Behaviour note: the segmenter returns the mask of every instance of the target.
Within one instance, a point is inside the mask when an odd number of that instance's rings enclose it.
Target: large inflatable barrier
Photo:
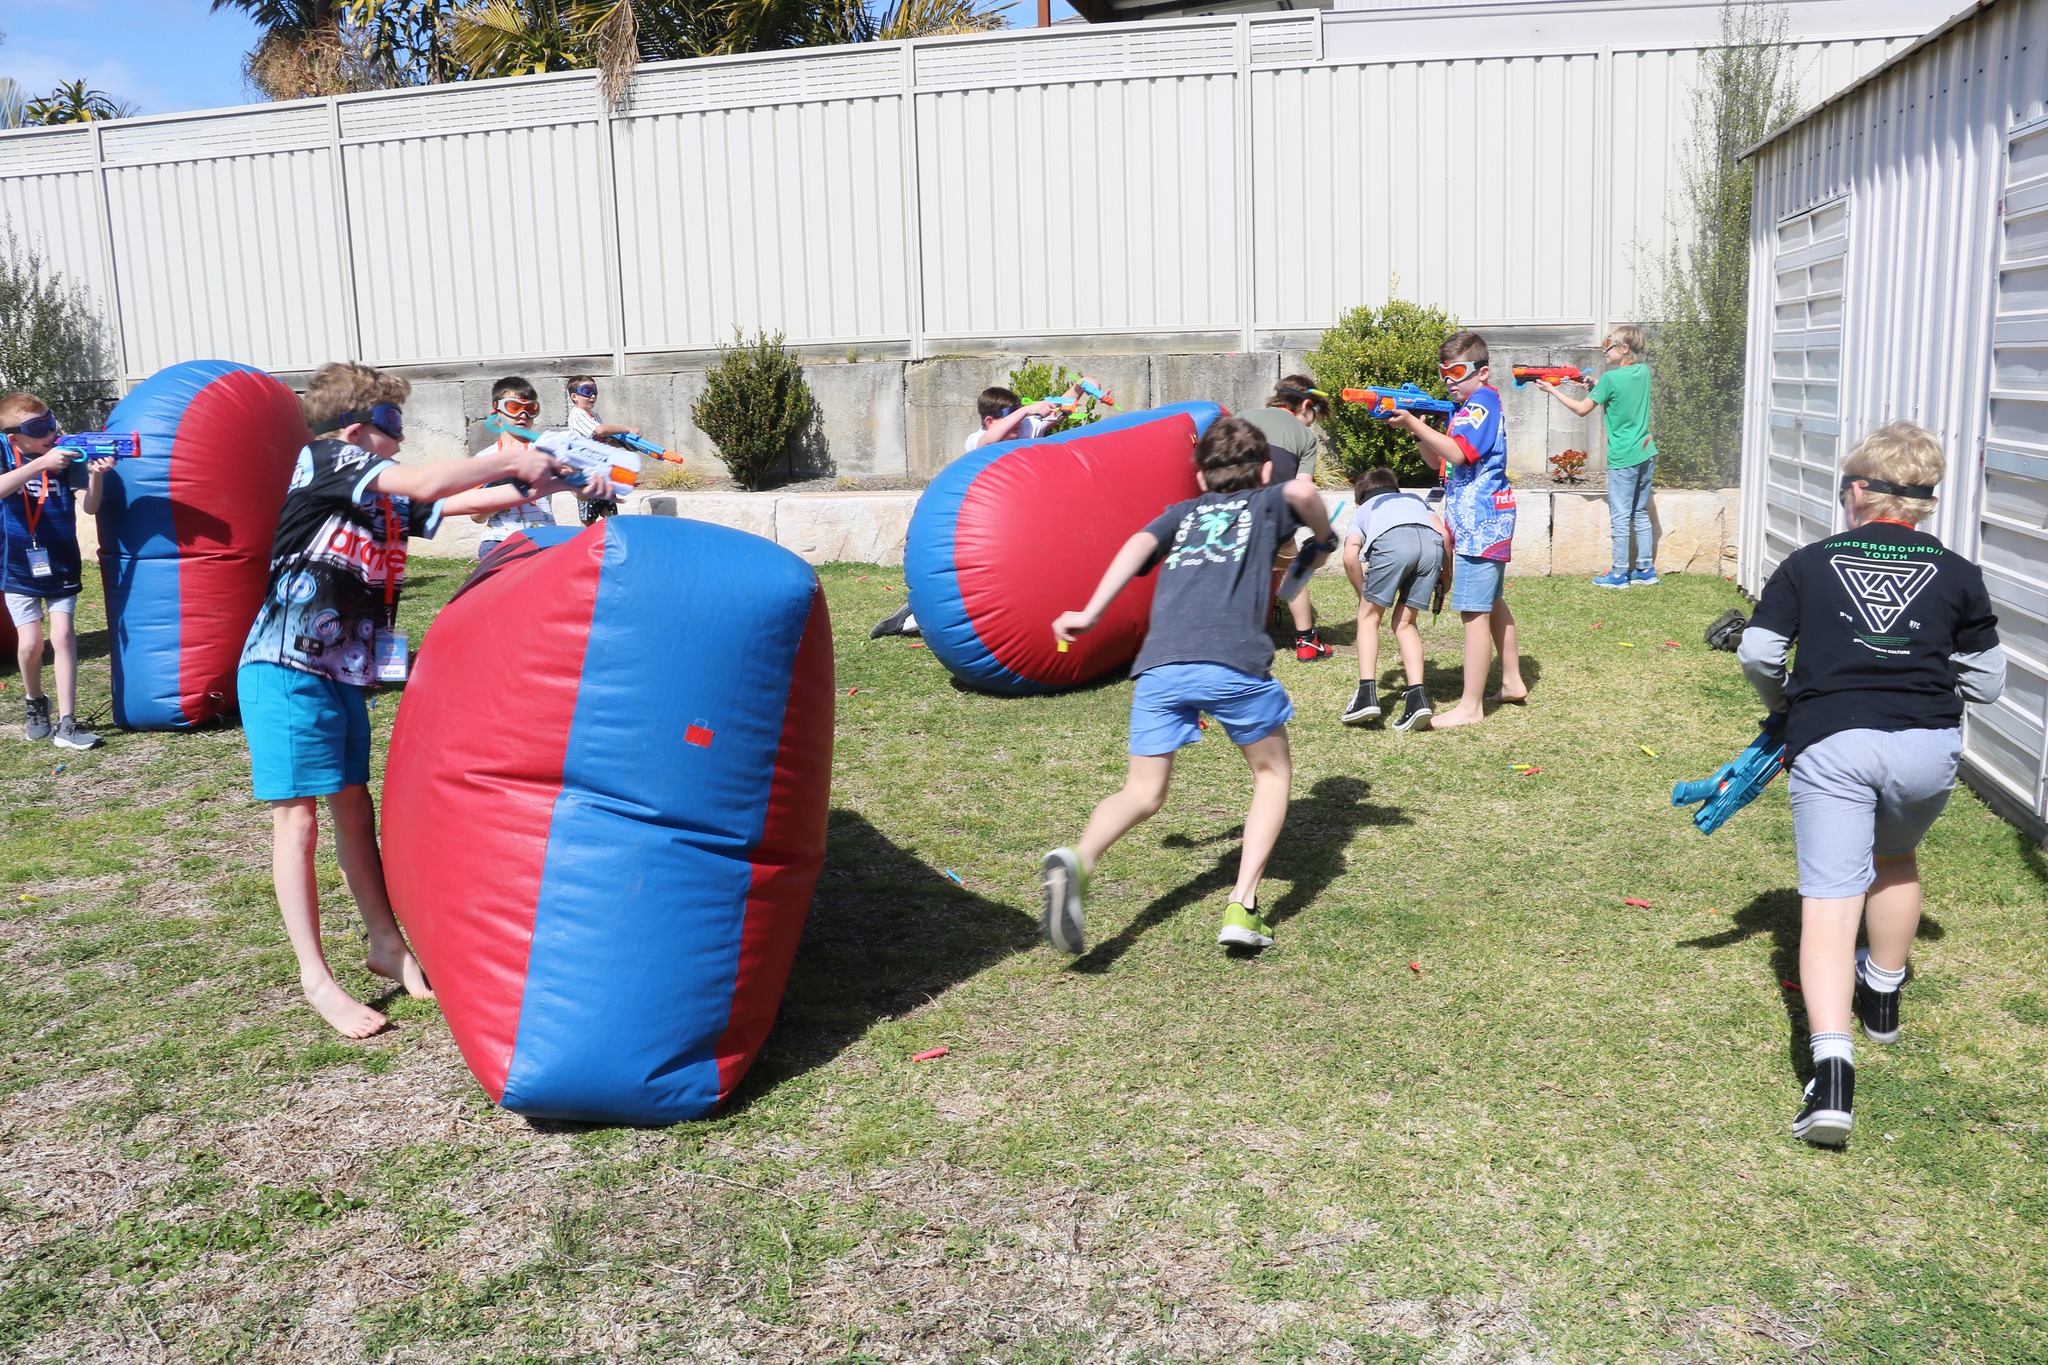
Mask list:
[[[140,454],[118,462],[107,477],[99,515],[100,560],[110,632],[114,720],[125,729],[178,730],[198,727],[236,709],[235,676],[240,653],[263,596],[277,522],[298,453],[310,438],[293,390],[260,370],[224,361],[196,361],[168,367],[141,384],[114,408],[106,429],[140,434]]]
[[[1135,658],[1149,620],[1153,577],[1137,579],[1114,601],[1096,628],[1061,652],[1050,628],[1059,613],[1084,606],[1119,547],[1167,506],[1200,493],[1192,455],[1196,440],[1224,410],[1212,403],[1188,403],[1124,415],[1040,440],[1003,443],[967,454],[948,465],[920,496],[908,532],[904,562],[909,602],[929,649],[959,680],[978,689],[1005,694],[1044,693],[1071,687],[1126,666]]]
[[[611,517],[587,529],[537,528],[507,538],[430,626],[396,717],[384,786],[384,858],[389,894],[467,1064],[494,1102],[530,1117],[658,1125],[705,1116],[732,1094],[767,1036],[781,999],[824,855],[834,717],[833,660],[826,604],[814,570],[792,553],[756,536],[687,519]]]

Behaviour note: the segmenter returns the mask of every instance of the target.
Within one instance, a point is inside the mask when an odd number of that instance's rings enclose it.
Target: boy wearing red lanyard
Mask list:
[[[24,685],[26,735],[32,740],[50,738],[57,747],[84,750],[99,746],[99,737],[79,729],[75,721],[77,656],[75,606],[82,583],[82,558],[76,535],[76,515],[96,515],[110,458],[96,460],[81,470],[66,451],[54,449],[61,427],[44,402],[30,393],[12,393],[0,398],[0,525],[5,531],[4,570],[0,570],[8,612],[18,631],[18,657]],[[48,698],[41,691],[45,612],[55,656],[54,679],[59,711],[53,727]]]
[[[352,998],[336,981],[322,951],[314,858],[318,843],[317,802],[324,797],[335,823],[338,861],[369,935],[368,967],[421,998],[432,994],[390,911],[367,781],[371,740],[365,693],[379,682],[403,682],[409,650],[394,621],[410,536],[432,536],[447,515],[490,513],[563,489],[563,468],[537,449],[495,449],[473,458],[413,467],[397,464],[409,382],[362,365],[335,361],[314,373],[302,403],[314,441],[300,452],[279,519],[266,594],[241,656],[236,686],[256,797],[273,808],[273,880],[308,1002],[343,1036],[363,1038],[386,1026],[385,1016]]]

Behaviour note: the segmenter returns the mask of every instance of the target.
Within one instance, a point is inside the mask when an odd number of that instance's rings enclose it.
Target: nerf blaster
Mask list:
[[[1277,592],[1278,599],[1283,602],[1290,601],[1306,587],[1310,578],[1328,555],[1340,548],[1340,541],[1334,532],[1327,541],[1309,541],[1303,544],[1283,577]]]
[[[1590,387],[1592,379],[1578,368],[1569,366],[1543,367],[1517,365],[1512,367],[1512,376],[1515,387],[1519,388],[1531,381],[1555,383],[1569,383]]]
[[[616,433],[607,440],[641,455],[676,464],[686,464],[685,457],[679,452],[667,450],[648,440],[632,433]]]
[[[641,463],[639,454],[633,451],[606,445],[567,431],[538,432],[517,426],[501,415],[494,413],[486,422],[487,430],[496,433],[508,433],[532,442],[535,448],[571,468],[571,474],[563,477],[573,487],[582,487],[591,471],[603,474],[617,486],[630,488],[636,485]]]
[[[55,448],[71,452],[74,459],[85,461],[103,458],[125,459],[138,457],[141,452],[141,442],[139,433],[94,432],[65,435],[56,442]]]
[[[1083,380],[1077,384],[1084,397],[1091,397],[1108,406],[1117,406],[1112,395],[1091,381]],[[1039,400],[1046,403],[1063,412],[1071,413],[1077,409],[1081,401],[1080,397],[1068,398],[1064,394]]]
[[[1368,406],[1374,419],[1385,420],[1397,411],[1412,412],[1426,417],[1435,416],[1448,420],[1456,411],[1456,405],[1446,400],[1433,397],[1412,382],[1397,388],[1370,387],[1342,389],[1342,396],[1345,402]]]
[[[1703,834],[1711,834],[1737,812],[1756,798],[1785,766],[1785,746],[1782,734],[1782,716],[1767,717],[1758,735],[1738,757],[1708,778],[1673,785],[1672,804],[1679,807],[1703,803],[1693,815],[1693,822]]]

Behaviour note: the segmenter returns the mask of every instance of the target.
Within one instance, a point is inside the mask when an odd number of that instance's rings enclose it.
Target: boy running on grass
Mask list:
[[[1085,950],[1084,894],[1087,880],[1104,851],[1164,805],[1176,750],[1200,738],[1199,713],[1214,715],[1251,766],[1255,789],[1244,829],[1239,875],[1217,941],[1223,945],[1254,949],[1271,945],[1271,925],[1257,913],[1258,884],[1287,812],[1292,769],[1285,725],[1294,710],[1284,688],[1271,677],[1272,641],[1265,628],[1272,597],[1272,566],[1277,548],[1304,524],[1324,543],[1331,532],[1319,493],[1303,479],[1269,486],[1268,440],[1258,428],[1239,418],[1220,418],[1209,427],[1194,451],[1204,494],[1170,507],[1121,547],[1084,609],[1062,613],[1052,624],[1057,639],[1069,641],[1093,628],[1114,598],[1134,578],[1161,564],[1145,642],[1135,662],[1126,785],[1097,805],[1076,846],[1054,849],[1043,858],[1043,930],[1054,946],[1073,955]]]
[[[1840,492],[1848,529],[1788,555],[1767,583],[1739,648],[1742,667],[1784,734],[1801,897],[1800,984],[1810,1026],[1813,1073],[1792,1133],[1815,1145],[1841,1146],[1851,1134],[1854,1084],[1852,1010],[1873,1042],[1888,1044],[1899,1034],[1900,992],[1923,905],[1915,849],[1946,804],[1956,778],[1964,702],[1988,704],[2003,694],[2006,665],[1983,577],[1976,565],[1917,528],[1931,513],[1946,461],[1934,436],[1903,420],[1872,432],[1844,461]],[[1787,679],[1786,654],[1796,639],[1799,653]],[[1855,947],[1859,922],[1867,929],[1868,950]]]

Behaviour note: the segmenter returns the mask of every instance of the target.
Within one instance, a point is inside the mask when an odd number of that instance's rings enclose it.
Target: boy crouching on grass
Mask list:
[[[1433,709],[1424,686],[1424,651],[1417,623],[1420,610],[1431,602],[1442,573],[1445,545],[1442,523],[1421,496],[1400,490],[1393,470],[1382,467],[1368,469],[1354,485],[1355,509],[1343,538],[1343,566],[1360,600],[1356,627],[1361,681],[1341,717],[1345,724],[1376,724],[1383,714],[1377,693],[1380,624],[1387,610],[1393,610],[1393,634],[1404,672],[1403,712],[1392,727],[1398,731],[1428,728]]]
[[[1784,734],[1802,906],[1800,985],[1810,1027],[1813,1071],[1792,1134],[1816,1145],[1841,1146],[1851,1134],[1854,1085],[1852,1010],[1873,1042],[1893,1043],[1900,1027],[1900,993],[1923,905],[1915,849],[1946,804],[1957,776],[1964,702],[1989,704],[2003,693],[2006,665],[1984,581],[1977,566],[1917,527],[1934,511],[1934,490],[1946,471],[1943,453],[1931,433],[1902,420],[1871,433],[1844,461],[1840,492],[1849,529],[1796,550],[1772,574],[1739,646],[1742,667]],[[1786,657],[1796,639],[1799,653],[1787,679]],[[1856,949],[1859,923],[1867,930],[1868,950]]]
[[[1176,750],[1200,739],[1199,713],[1214,715],[1251,766],[1255,788],[1243,835],[1240,870],[1217,942],[1253,950],[1271,945],[1271,925],[1258,914],[1257,888],[1288,808],[1292,768],[1285,725],[1293,709],[1285,689],[1270,676],[1273,645],[1265,627],[1273,593],[1271,568],[1277,549],[1303,524],[1325,543],[1331,532],[1319,493],[1303,479],[1268,486],[1268,444],[1262,431],[1240,418],[1214,421],[1196,447],[1195,460],[1205,493],[1171,507],[1124,543],[1084,609],[1064,613],[1052,622],[1056,638],[1067,642],[1093,628],[1113,599],[1134,578],[1161,564],[1147,635],[1135,663],[1127,783],[1097,806],[1075,847],[1057,848],[1043,858],[1043,929],[1054,946],[1074,955],[1085,950],[1084,892],[1098,858],[1124,834],[1162,808]]]
[[[314,373],[302,404],[314,441],[300,452],[275,533],[267,591],[242,653],[237,682],[255,795],[273,809],[273,881],[308,1002],[342,1035],[361,1039],[385,1027],[385,1016],[349,996],[335,980],[322,951],[314,858],[318,840],[317,800],[325,797],[335,823],[337,860],[369,934],[368,967],[422,999],[432,993],[398,926],[387,898],[368,783],[371,740],[365,694],[379,680],[402,680],[406,650],[394,620],[409,536],[432,536],[446,515],[486,513],[562,489],[561,467],[532,447],[495,448],[473,458],[412,467],[396,464],[410,382],[359,364],[335,362]],[[580,492],[609,493],[601,478]],[[507,479],[527,486],[484,487]]]

